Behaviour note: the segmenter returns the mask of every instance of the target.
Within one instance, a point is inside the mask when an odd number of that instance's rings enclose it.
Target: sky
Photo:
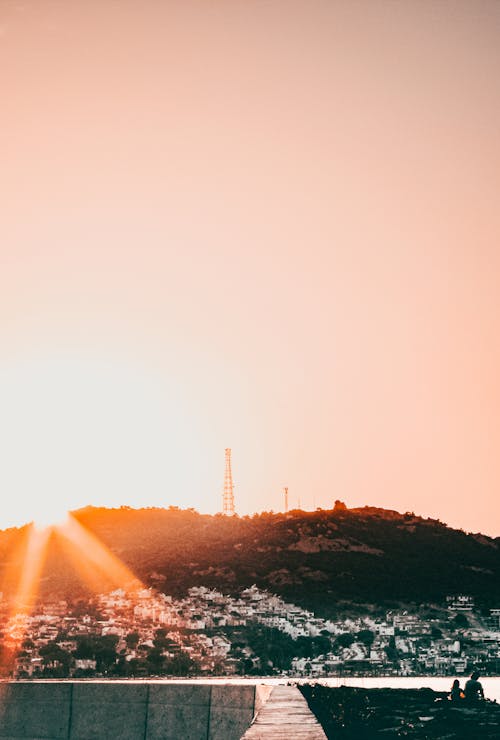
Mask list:
[[[178,506],[210,513],[221,511],[225,447],[231,447],[237,513],[283,509],[283,486],[288,486],[291,506],[330,508],[338,498],[350,507],[372,505],[429,516],[468,530],[500,536],[500,207],[500,3],[493,1],[351,0],[0,0],[0,492],[0,528],[85,505]]]

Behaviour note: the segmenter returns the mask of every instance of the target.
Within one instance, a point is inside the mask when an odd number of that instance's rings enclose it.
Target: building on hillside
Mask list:
[[[492,628],[496,630],[500,628],[500,608],[490,609],[490,619]]]
[[[472,611],[474,608],[474,598],[470,595],[458,594],[456,595],[450,595],[446,597],[447,608],[451,611]]]

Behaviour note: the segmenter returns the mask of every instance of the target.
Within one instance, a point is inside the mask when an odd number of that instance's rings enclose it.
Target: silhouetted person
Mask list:
[[[453,682],[450,694],[450,698],[452,702],[458,702],[460,701],[465,697],[460,687],[459,679],[455,679]]]
[[[464,692],[465,690],[465,699],[468,701],[473,701],[484,700],[484,693],[482,685],[478,680],[480,674],[478,672],[474,672],[471,676],[471,678],[466,682]]]

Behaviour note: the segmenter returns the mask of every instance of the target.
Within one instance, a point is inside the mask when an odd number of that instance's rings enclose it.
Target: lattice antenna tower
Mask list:
[[[225,448],[225,473],[224,480],[223,503],[223,514],[230,516],[235,515],[234,498],[234,488],[231,465],[231,448]]]

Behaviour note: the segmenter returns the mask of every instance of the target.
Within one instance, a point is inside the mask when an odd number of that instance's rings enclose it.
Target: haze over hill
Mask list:
[[[475,596],[479,603],[496,606],[500,601],[500,539],[453,529],[438,521],[404,513],[369,507],[349,510],[337,505],[335,509],[311,512],[265,513],[249,518],[202,515],[191,509],[107,509],[90,507],[74,512],[74,517],[125,563],[144,584],[171,594],[182,594],[191,586],[203,585],[234,594],[254,583],[321,613],[329,613],[345,602],[372,603],[443,601],[447,594],[466,592]],[[45,597],[61,594],[75,598],[89,587],[65,550],[61,534],[55,529],[50,536],[47,561],[41,575],[41,594]],[[0,531],[0,567],[3,590],[8,593],[14,589],[20,573],[28,539],[29,527]],[[105,574],[93,569],[93,590],[105,590],[115,586]]]
[[[250,514],[282,505],[281,488],[287,484],[294,505],[330,507],[333,496],[346,497],[350,506],[375,505],[404,510],[411,508],[454,525],[499,535],[500,299],[499,207],[500,171],[500,3],[493,0],[427,2],[374,0],[168,0],[72,0],[4,0],[0,3],[1,167],[0,372],[1,526],[19,525],[43,508],[117,507],[174,504],[213,514],[218,508],[225,447],[232,446],[238,511]]]

